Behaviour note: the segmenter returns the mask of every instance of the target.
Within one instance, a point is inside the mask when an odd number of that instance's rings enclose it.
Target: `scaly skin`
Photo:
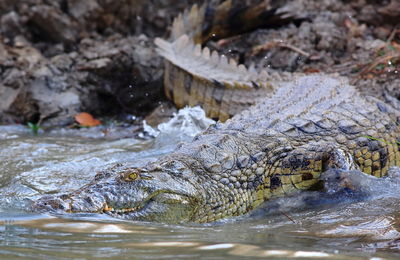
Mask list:
[[[36,201],[34,208],[67,212],[103,212],[116,217],[135,220],[171,222],[209,222],[246,213],[273,197],[289,195],[318,186],[322,173],[329,169],[348,170],[358,170],[378,177],[385,176],[391,166],[400,165],[399,139],[400,135],[400,113],[390,106],[377,99],[362,97],[353,87],[338,79],[322,75],[299,77],[288,83],[284,83],[264,72],[259,73],[221,57],[216,53],[210,54],[208,49],[195,46],[192,39],[198,42],[208,40],[207,36],[198,40],[198,33],[205,16],[204,8],[193,7],[190,11],[177,18],[172,29],[172,42],[156,39],[160,54],[167,59],[165,82],[166,93],[178,106],[202,104],[210,116],[226,120],[234,114],[238,114],[224,123],[218,123],[197,137],[190,143],[181,144],[174,152],[142,168],[125,168],[119,166],[98,174],[91,183],[74,192],[60,196],[48,196]]]
[[[377,99],[363,97],[352,87],[337,79],[322,76],[300,77],[293,82],[282,84],[273,96],[262,101],[224,123],[219,123],[196,137],[193,142],[181,144],[174,152],[142,168],[117,168],[99,174],[93,182],[73,193],[57,197],[46,197],[36,202],[35,207],[50,210],[60,210],[68,212],[103,212],[119,218],[168,222],[209,222],[224,218],[245,214],[271,198],[286,195],[292,195],[301,190],[309,189],[318,184],[321,174],[328,169],[359,170],[378,177],[385,176],[391,166],[400,165],[400,155],[398,141],[400,134],[399,118],[400,113]]]

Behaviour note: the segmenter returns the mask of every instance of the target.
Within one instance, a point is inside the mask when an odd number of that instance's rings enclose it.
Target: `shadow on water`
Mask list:
[[[356,259],[370,259],[374,258],[395,259],[400,258],[400,206],[399,179],[395,171],[391,178],[383,179],[360,179],[360,184],[369,187],[364,194],[339,193],[325,194],[314,192],[303,193],[291,198],[276,199],[248,216],[205,225],[173,225],[124,221],[97,214],[80,214],[57,216],[30,213],[25,210],[33,200],[46,193],[62,193],[76,189],[91,180],[97,171],[121,161],[129,164],[142,165],[173,149],[176,139],[169,143],[164,140],[141,140],[130,138],[107,140],[103,138],[91,138],[89,130],[80,130],[79,134],[72,132],[54,132],[36,137],[30,136],[25,128],[17,126],[0,126],[0,164],[2,171],[0,175],[0,259],[7,259],[91,259],[96,258],[169,259],[201,257],[205,259],[239,259],[257,257],[277,259],[297,258]],[[169,139],[162,135],[158,138]]]

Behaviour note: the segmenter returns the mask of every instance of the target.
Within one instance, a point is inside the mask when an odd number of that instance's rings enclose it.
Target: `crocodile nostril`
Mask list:
[[[71,198],[66,194],[62,194],[64,195],[60,195],[60,199],[65,200]]]

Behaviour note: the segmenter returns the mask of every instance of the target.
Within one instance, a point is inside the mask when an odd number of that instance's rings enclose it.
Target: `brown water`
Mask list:
[[[326,198],[321,194],[309,193],[302,197],[277,200],[267,205],[272,205],[250,216],[207,225],[172,225],[123,221],[102,215],[88,214],[53,216],[26,211],[32,201],[44,194],[66,192],[83,185],[92,179],[96,171],[120,162],[136,165],[144,164],[171,150],[177,142],[175,138],[160,136],[154,140],[143,140],[131,138],[114,139],[101,138],[102,134],[98,129],[60,130],[33,136],[22,126],[0,126],[0,259],[99,259],[106,258],[125,259],[187,259],[200,257],[204,259],[226,259],[262,258],[281,259],[293,258],[310,259],[400,259],[400,178],[370,181],[368,191],[373,195],[363,200],[351,201],[347,197]],[[304,207],[305,200],[313,202],[314,206]]]

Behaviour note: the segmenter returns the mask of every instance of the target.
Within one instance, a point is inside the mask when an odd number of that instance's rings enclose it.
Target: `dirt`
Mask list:
[[[163,0],[154,1],[134,0],[113,1],[109,0],[4,0],[0,2],[0,123],[16,123],[39,122],[44,125],[63,125],[72,124],[74,114],[85,111],[97,117],[123,115],[146,116],[159,104],[166,105],[162,89],[163,60],[154,51],[153,37],[167,37],[169,27],[175,15],[195,2],[205,2],[190,0],[183,1]],[[282,10],[308,19],[297,26],[293,24],[275,29],[262,29],[243,35],[208,43],[213,48],[228,56],[233,57],[247,64],[254,63],[257,67],[282,72],[312,73],[316,72],[335,73],[345,76],[363,92],[383,98],[390,94],[395,97],[400,98],[400,28],[395,25],[400,22],[400,1],[348,0],[309,0],[287,1],[276,0],[273,2],[286,2]],[[159,108],[149,118],[156,123],[162,115]],[[259,2],[254,0],[248,0],[249,4]]]
[[[163,64],[161,58],[154,52],[153,36],[165,36],[167,27],[177,13],[190,3],[184,1],[180,4],[171,5],[171,1],[153,1],[131,0],[116,1],[104,0],[5,0],[0,3],[0,123],[15,123],[40,122],[45,125],[64,125],[72,123],[74,114],[84,111],[100,116],[126,114],[145,115],[162,100],[162,74]],[[160,8],[153,11],[156,6],[153,2]]]
[[[338,74],[349,78],[350,82],[358,87],[361,92],[382,98],[387,92],[400,98],[400,34],[400,30],[396,30],[396,22],[400,24],[400,19],[394,19],[394,15],[399,18],[400,1],[336,1],[326,0],[322,1],[304,0],[290,1],[283,9],[290,13],[301,14],[310,19],[297,26],[291,25],[275,29],[261,30],[222,41],[210,45],[226,56],[236,58],[248,65],[253,64],[259,69],[275,70],[282,72],[288,72],[313,73],[317,72]],[[372,66],[379,59],[383,60]]]

